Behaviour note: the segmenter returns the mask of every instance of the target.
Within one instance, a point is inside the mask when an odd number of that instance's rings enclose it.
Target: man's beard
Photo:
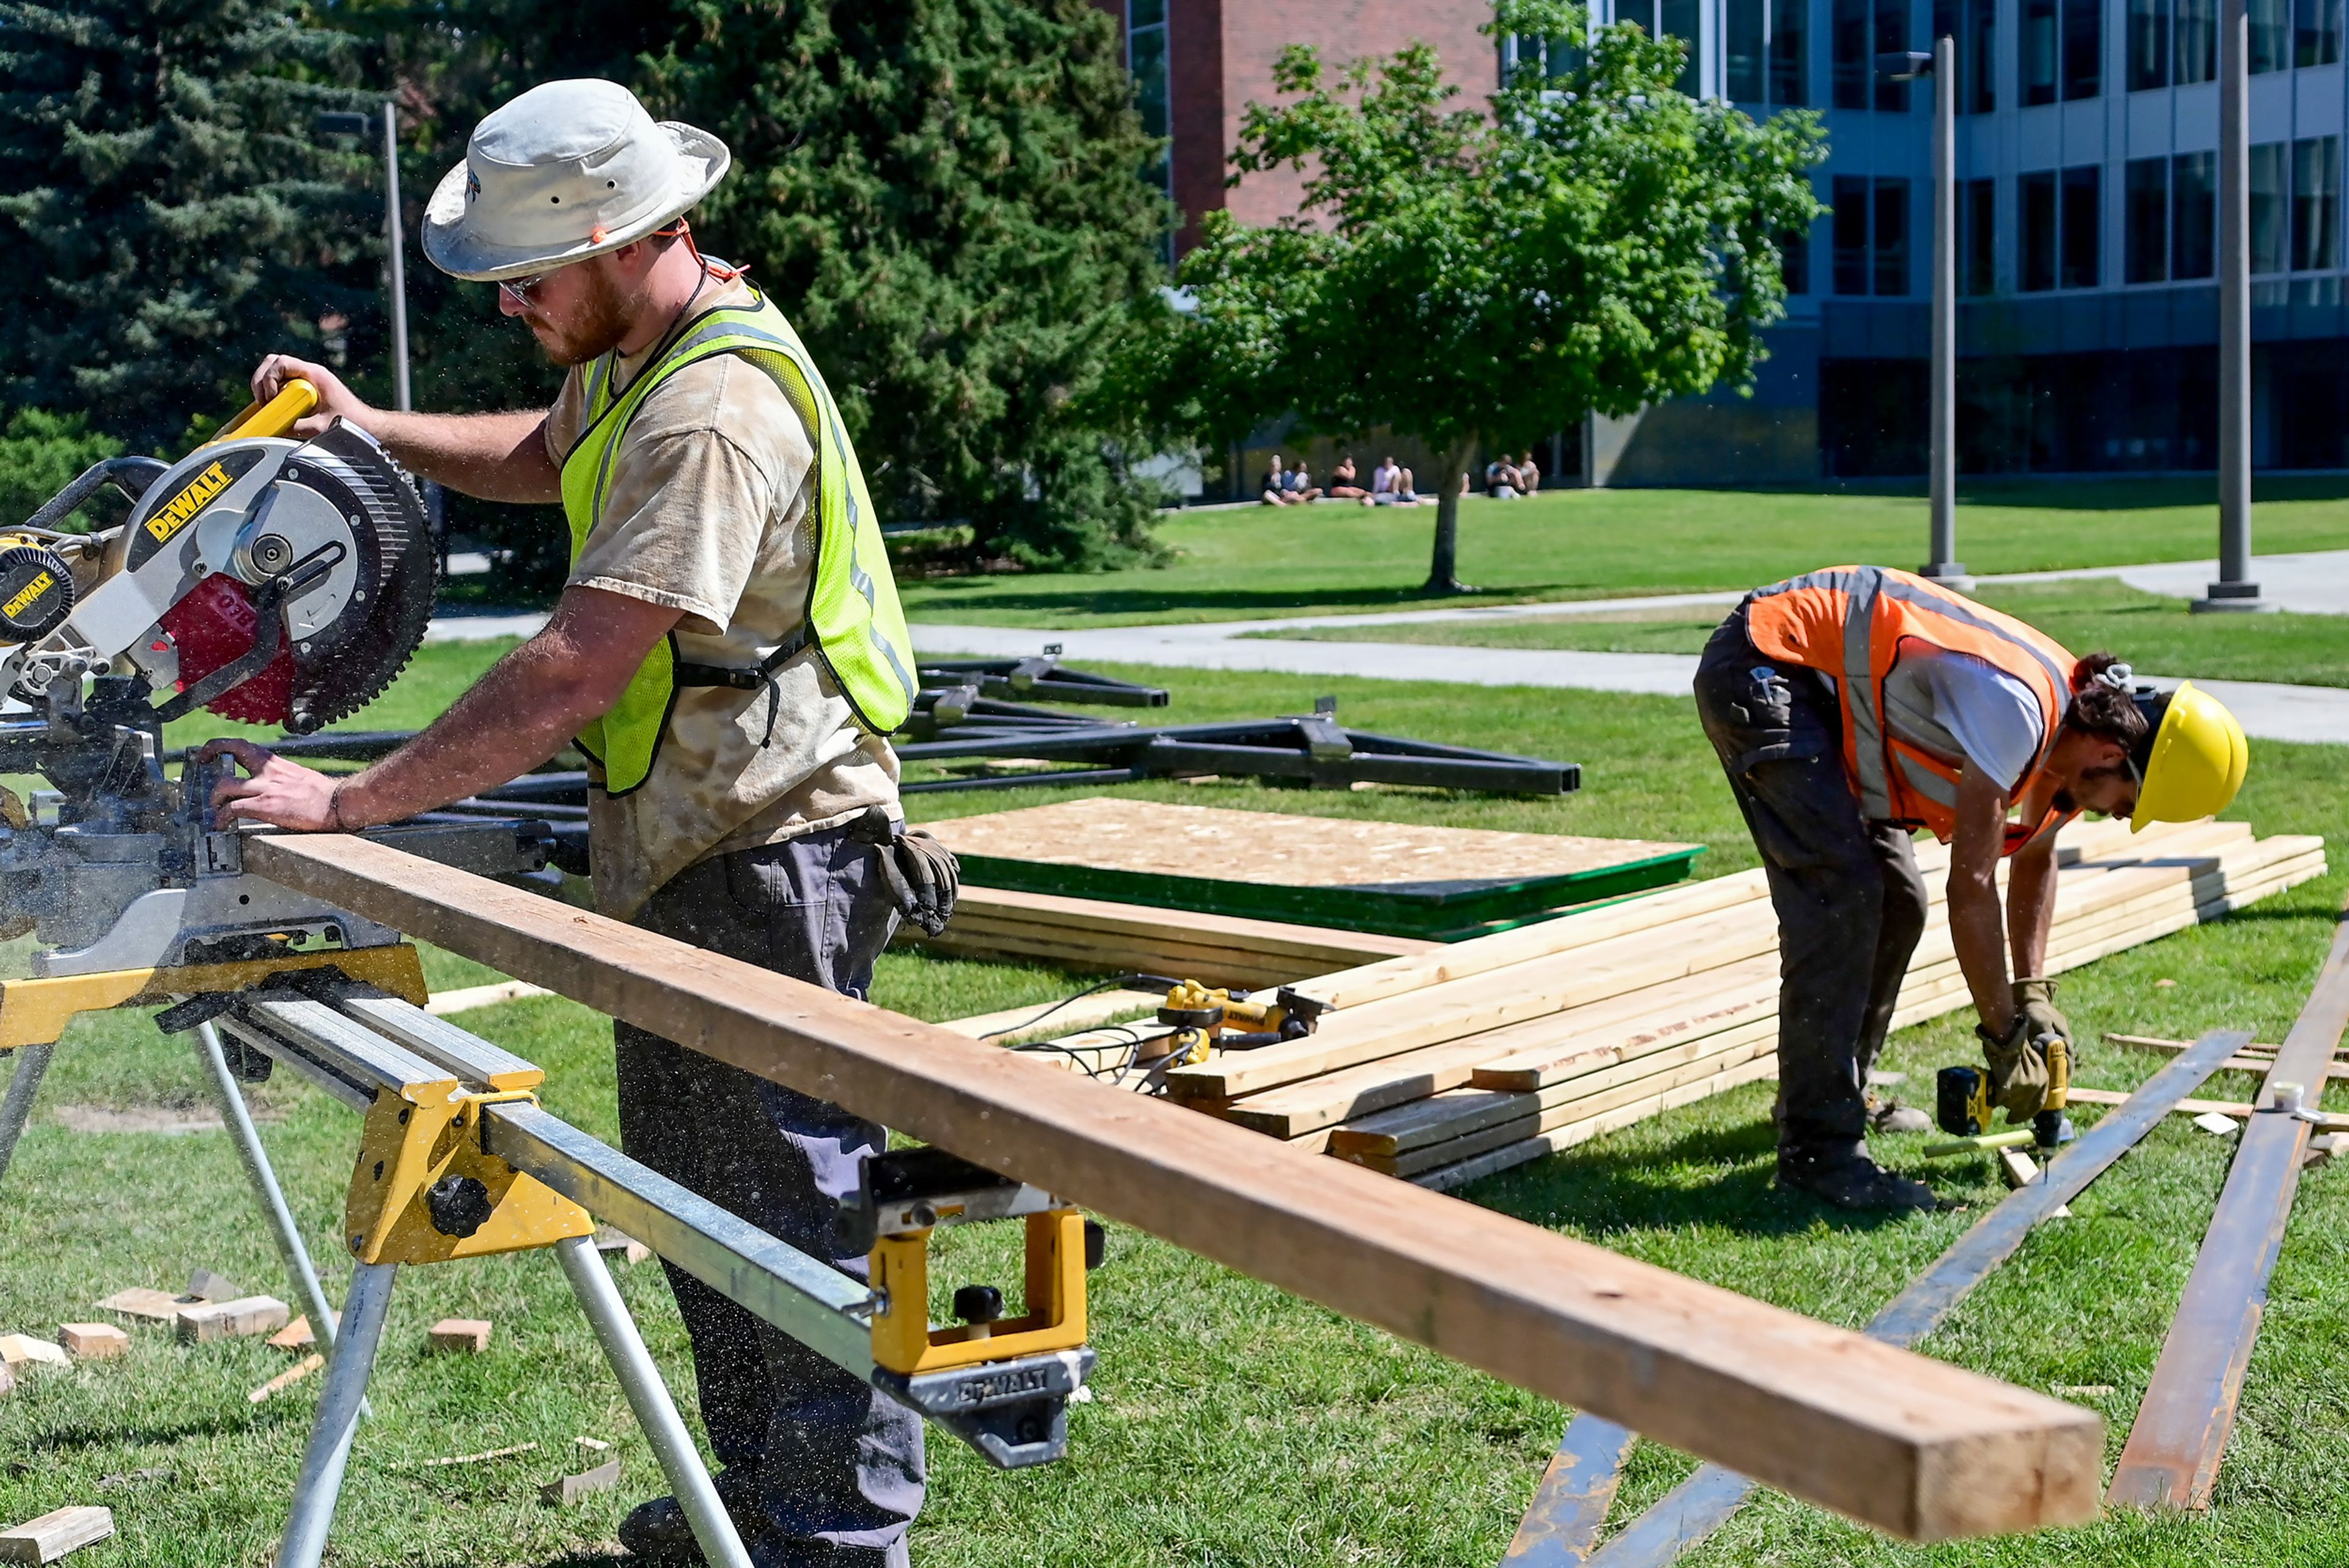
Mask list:
[[[549,359],[558,366],[568,367],[590,363],[618,346],[631,330],[638,300],[623,295],[604,269],[591,265],[585,270],[584,296],[579,306],[577,325],[548,341],[556,329],[543,320],[539,340]]]

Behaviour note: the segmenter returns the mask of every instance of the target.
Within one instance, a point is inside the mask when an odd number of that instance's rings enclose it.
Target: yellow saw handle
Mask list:
[[[277,394],[264,404],[257,400],[250,404],[204,446],[215,445],[234,438],[282,437],[287,434],[297,421],[315,411],[321,398],[314,384],[297,377],[287,381]]]

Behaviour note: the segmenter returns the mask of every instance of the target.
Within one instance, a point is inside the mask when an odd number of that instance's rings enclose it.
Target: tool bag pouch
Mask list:
[[[880,872],[900,915],[930,937],[942,934],[953,915],[959,884],[958,862],[951,851],[926,830],[907,826],[892,817],[885,808],[874,806],[854,824],[854,836],[876,846]]]
[[[2024,1017],[2018,1013],[2004,1041],[1992,1036],[1986,1028],[1977,1026],[1992,1079],[1991,1099],[2004,1109],[2010,1126],[2026,1122],[2043,1108],[2048,1087],[2047,1065],[2044,1051],[2029,1038]]]

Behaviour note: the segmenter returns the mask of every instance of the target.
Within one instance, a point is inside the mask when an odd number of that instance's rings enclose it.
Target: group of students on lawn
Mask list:
[[[1351,456],[1341,452],[1327,486],[1315,485],[1301,456],[1294,468],[1284,467],[1282,455],[1275,452],[1261,496],[1264,504],[1277,506],[1307,504],[1325,498],[1357,501],[1362,505],[1418,505],[1421,501],[1414,490],[1413,472],[1388,455],[1374,470],[1369,489],[1361,487]],[[1492,499],[1516,499],[1538,490],[1541,473],[1529,449],[1519,461],[1505,453],[1485,467],[1485,488]],[[1464,474],[1460,493],[1468,494],[1471,479]]]

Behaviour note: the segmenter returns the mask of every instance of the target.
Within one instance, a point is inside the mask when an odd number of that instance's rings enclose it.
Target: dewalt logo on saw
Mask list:
[[[0,606],[0,620],[14,622],[54,588],[57,580],[52,573],[45,569]]]
[[[232,480],[219,461],[214,461],[145,522],[145,529],[160,545],[169,540],[230,485]]]

